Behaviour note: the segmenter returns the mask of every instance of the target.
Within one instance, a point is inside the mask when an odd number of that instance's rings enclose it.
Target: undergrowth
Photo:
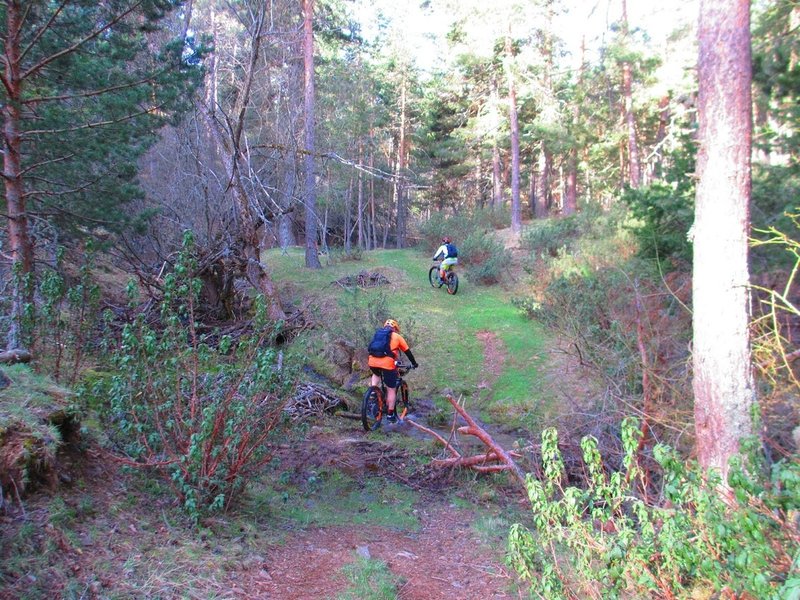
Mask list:
[[[510,561],[520,577],[529,582],[531,594],[545,598],[694,597],[694,590],[711,590],[737,597],[776,599],[797,598],[800,593],[800,532],[795,518],[800,507],[800,463],[795,458],[770,465],[765,462],[757,441],[745,442],[742,457],[732,464],[726,487],[715,473],[702,473],[695,461],[686,461],[667,445],[655,445],[652,453],[663,471],[661,488],[655,502],[642,500],[639,491],[643,473],[637,461],[641,429],[634,419],[624,421],[622,431],[625,453],[622,470],[607,472],[595,439],[587,435],[581,443],[588,484],[585,488],[562,485],[564,470],[555,429],[548,429],[542,435],[543,480],[528,478],[527,485],[532,511],[533,531],[518,524],[511,528],[509,539]]]

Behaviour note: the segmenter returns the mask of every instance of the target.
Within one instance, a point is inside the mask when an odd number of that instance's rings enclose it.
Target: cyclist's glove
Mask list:
[[[416,369],[420,366],[416,363],[413,363],[412,366],[413,369]]]

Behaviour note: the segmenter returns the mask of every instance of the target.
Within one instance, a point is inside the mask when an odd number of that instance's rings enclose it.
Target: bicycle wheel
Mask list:
[[[395,413],[400,420],[404,419],[410,410],[409,395],[409,388],[407,383],[404,380],[397,391],[395,409]]]
[[[384,413],[384,403],[383,396],[379,387],[372,386],[367,389],[362,403],[361,414],[362,425],[365,431],[371,431],[380,427],[382,418]]]
[[[447,276],[447,292],[452,295],[456,294],[458,287],[458,275],[450,271]]]
[[[430,268],[429,273],[429,281],[432,287],[442,287],[443,283],[438,275],[438,266],[435,265]]]

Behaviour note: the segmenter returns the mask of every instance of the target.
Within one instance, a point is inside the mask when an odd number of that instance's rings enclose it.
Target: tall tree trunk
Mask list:
[[[364,212],[363,175],[361,170],[359,168],[357,176],[357,243],[359,248],[363,249],[367,249],[364,228]],[[359,142],[358,159],[358,163],[361,164],[363,157],[363,145]]]
[[[635,117],[633,110],[632,93],[632,68],[629,61],[624,61],[622,65],[623,83],[624,111],[624,116],[627,129],[628,141],[629,183],[631,188],[637,189],[640,185],[640,178],[641,170],[637,140]],[[627,4],[626,0],[622,0],[622,21],[623,35],[627,44],[628,32]]]
[[[492,200],[491,204],[493,210],[498,210],[502,205],[502,188],[501,165],[500,151],[496,141],[495,140],[492,150]]]
[[[405,245],[405,235],[407,211],[405,195],[404,175],[407,165],[407,137],[406,132],[407,124],[407,83],[404,73],[401,85],[400,110],[400,122],[395,168],[394,187],[395,202],[397,214],[396,241],[396,247],[402,249]]]
[[[529,175],[528,193],[529,209],[528,214],[533,218],[535,215],[537,188],[536,159],[532,154]]]
[[[9,349],[16,349],[20,345],[22,309],[23,305],[32,301],[32,287],[25,284],[24,279],[33,274],[34,264],[33,240],[30,235],[22,170],[21,137],[21,112],[23,89],[23,81],[20,70],[21,50],[21,32],[24,7],[20,1],[7,2],[4,73],[3,80],[8,98],[2,106],[4,147],[3,158],[6,207],[8,214],[7,232],[10,256],[13,268],[9,270],[9,277],[16,277],[12,302],[11,323],[7,343]]]
[[[321,269],[321,264],[319,260],[317,245],[318,225],[317,220],[315,168],[315,123],[314,57],[313,22],[314,0],[302,0],[304,35],[303,51],[304,61],[304,73],[305,91],[304,95],[305,179],[304,199],[305,209],[305,267],[315,269]]]
[[[492,173],[493,177],[492,198],[491,204],[493,210],[498,210],[502,205],[502,191],[501,162],[500,151],[496,134],[494,134],[492,144]],[[498,111],[499,103],[499,93],[497,81],[493,78],[491,84],[491,93],[493,101],[493,119],[495,122],[493,129],[496,133],[500,126],[500,116]]]
[[[580,63],[576,85],[577,96],[574,101],[572,119],[572,139],[567,158],[567,166],[566,187],[562,213],[565,217],[577,213],[577,192],[578,170],[578,141],[576,138],[579,128],[581,112],[581,102],[584,68],[585,46],[585,35],[581,39],[580,54]]]
[[[375,199],[374,178],[369,178],[369,199],[370,211],[371,229],[372,249],[376,249],[378,245],[377,238],[377,227]],[[374,173],[374,152],[370,150],[369,161],[369,172]]]
[[[505,39],[506,68],[507,76],[510,130],[512,159],[511,164],[511,228],[513,232],[519,234],[522,229],[520,194],[520,155],[519,130],[514,72],[514,56],[512,40],[509,33]]]
[[[352,207],[352,199],[355,182],[355,177],[351,174],[345,198],[344,233],[344,246],[345,252],[349,254],[351,250],[351,239]]]
[[[551,183],[552,165],[552,155],[543,140],[542,145],[542,149],[539,156],[540,169],[539,184],[539,192],[537,196],[534,213],[534,217],[538,219],[547,217],[552,201]]]
[[[697,455],[701,465],[718,469],[727,476],[729,459],[738,452],[740,438],[752,434],[751,411],[756,398],[751,363],[749,328],[750,309],[748,258],[748,237],[750,222],[751,162],[751,60],[749,0],[701,0],[698,34],[699,46],[698,72],[699,80],[698,116],[700,146],[697,163],[699,179],[696,194],[695,222],[693,229],[694,253],[693,289],[693,361]]]

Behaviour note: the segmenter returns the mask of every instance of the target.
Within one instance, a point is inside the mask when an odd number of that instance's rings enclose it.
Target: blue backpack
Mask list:
[[[394,357],[390,344],[393,331],[393,327],[385,327],[377,330],[374,335],[373,338],[368,347],[368,352],[370,356],[379,357],[385,357],[389,356]]]
[[[458,255],[458,251],[456,247],[456,246],[451,243],[447,243],[446,246],[447,251],[448,255],[448,258],[456,258]]]

